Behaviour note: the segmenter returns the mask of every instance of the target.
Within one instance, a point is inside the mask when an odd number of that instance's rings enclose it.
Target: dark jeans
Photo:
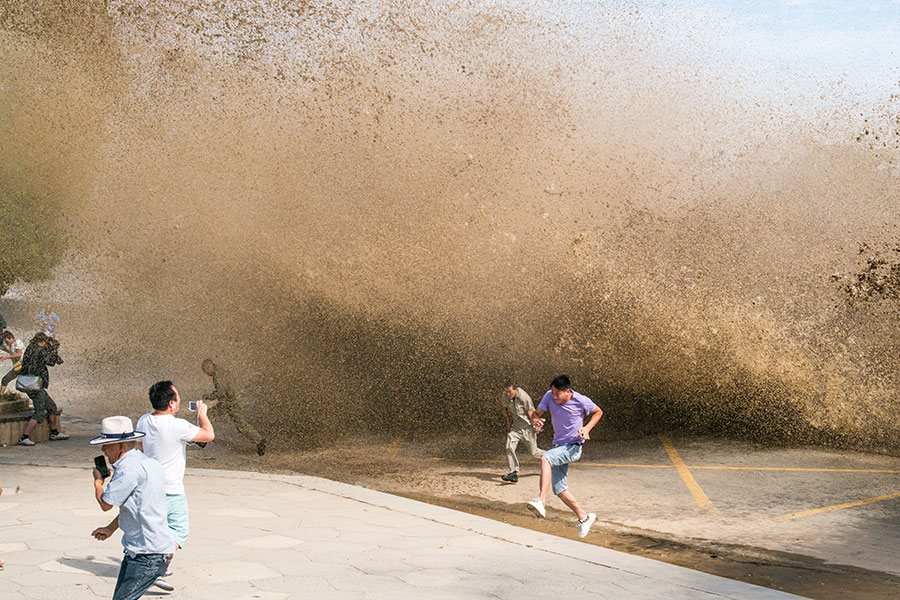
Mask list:
[[[122,561],[114,593],[113,600],[135,600],[143,595],[157,578],[164,575],[172,558],[173,554],[143,554],[137,555],[133,558],[126,553]]]

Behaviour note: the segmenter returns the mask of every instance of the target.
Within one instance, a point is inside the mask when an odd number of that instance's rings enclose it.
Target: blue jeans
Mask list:
[[[581,458],[582,448],[582,444],[566,444],[568,445],[557,446],[545,452],[543,456],[549,463],[551,467],[552,488],[555,495],[559,494],[567,489],[567,480],[568,464],[577,461]]]
[[[136,554],[133,558],[126,553],[122,561],[114,593],[113,600],[135,600],[141,597],[149,588],[157,578],[164,575],[172,558],[172,554]]]

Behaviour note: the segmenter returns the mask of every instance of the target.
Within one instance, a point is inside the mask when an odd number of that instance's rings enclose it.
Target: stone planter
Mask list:
[[[0,444],[7,445],[15,445],[20,437],[33,413],[33,405],[27,396],[21,395],[15,399],[0,401]],[[49,440],[49,419],[45,419],[44,422],[35,427],[29,438],[36,442],[43,442]]]

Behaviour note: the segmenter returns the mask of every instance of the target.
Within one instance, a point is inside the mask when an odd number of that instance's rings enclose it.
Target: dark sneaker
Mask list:
[[[153,585],[163,590],[168,591],[174,591],[175,587],[169,583],[165,581],[162,577],[158,577],[153,583]]]
[[[70,435],[60,432],[58,433],[49,435],[49,440],[54,441],[60,441],[69,439]]]
[[[197,446],[200,448],[205,448],[207,444],[206,442],[195,442],[196,446]]]
[[[265,454],[267,445],[267,440],[263,437],[258,444],[257,447],[257,452],[259,456],[263,456]]]
[[[517,483],[518,479],[517,473],[516,472],[512,472],[508,474],[501,477],[502,480],[508,482],[513,483]]]
[[[29,438],[20,438],[18,442],[18,445],[25,446],[34,446],[37,444]]]

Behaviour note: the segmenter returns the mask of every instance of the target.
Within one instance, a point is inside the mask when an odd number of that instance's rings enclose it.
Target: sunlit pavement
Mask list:
[[[186,548],[176,555],[169,580],[177,589],[169,596],[194,599],[369,598],[786,598],[790,595],[435,506],[319,478],[196,469],[190,469],[185,481],[191,507],[191,535]],[[29,448],[0,448],[0,551],[8,566],[0,575],[0,597],[11,600],[30,598],[111,598],[121,553],[119,537],[100,543],[90,536],[91,529],[109,522],[111,514],[101,512],[92,495],[90,460],[96,449],[85,444],[93,428],[68,421],[72,440]],[[146,597],[160,597],[165,593],[151,590]]]

